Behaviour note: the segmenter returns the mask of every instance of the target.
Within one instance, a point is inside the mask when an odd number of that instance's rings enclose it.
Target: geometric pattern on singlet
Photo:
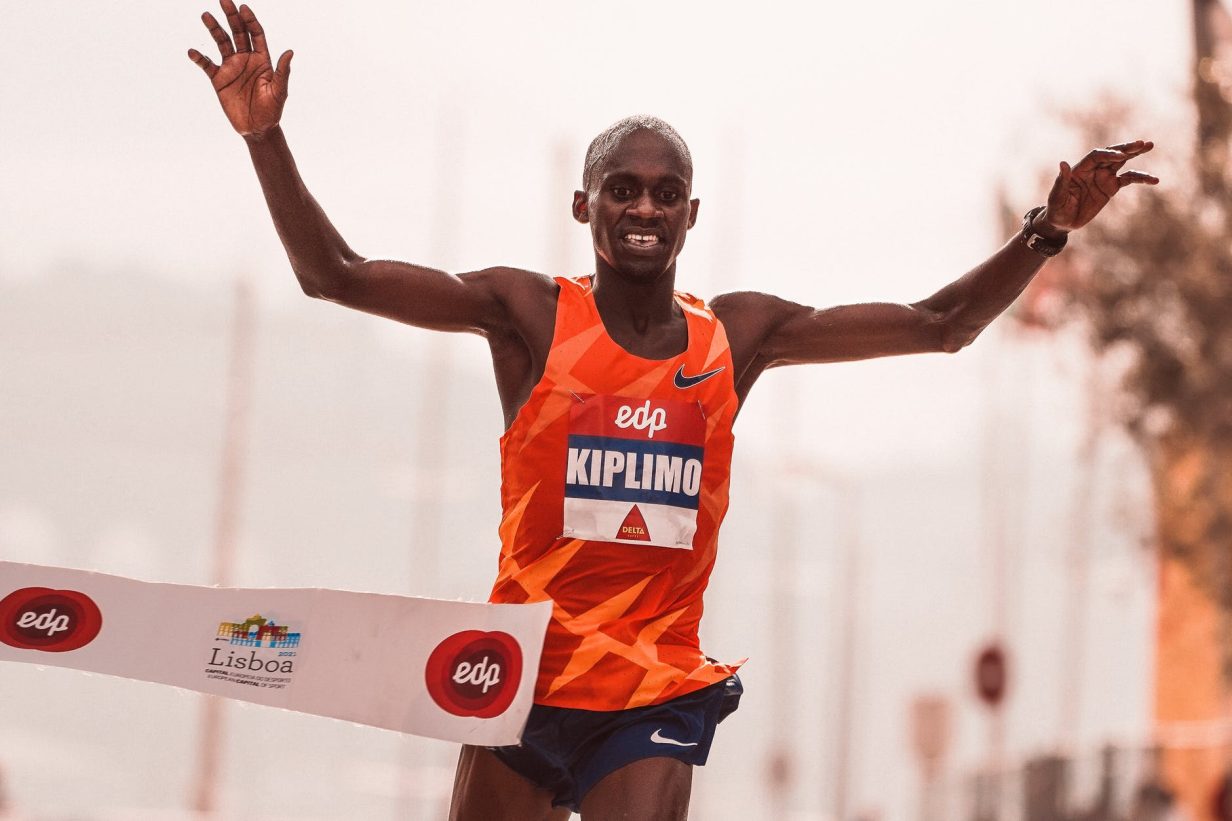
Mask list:
[[[502,493],[501,556],[490,601],[513,603],[553,601],[535,693],[536,704],[595,710],[616,710],[658,703],[726,679],[737,667],[709,660],[701,651],[697,633],[703,609],[703,595],[716,556],[718,528],[727,510],[733,422],[738,407],[726,334],[720,322],[700,300],[679,292],[674,297],[688,324],[688,347],[678,357],[652,361],[628,353],[608,336],[594,302],[591,278],[560,278],[553,338],[543,375],[501,441]],[[579,449],[602,448],[598,461],[585,461]],[[585,502],[585,514],[576,514],[577,498]],[[567,493],[576,510],[565,515]],[[714,371],[695,385],[688,378]]]

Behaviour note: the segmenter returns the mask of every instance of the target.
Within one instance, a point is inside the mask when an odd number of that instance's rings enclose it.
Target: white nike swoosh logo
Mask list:
[[[684,747],[697,746],[698,742],[687,743],[668,738],[661,735],[661,728],[655,730],[650,739],[653,742],[659,744],[666,744]]]

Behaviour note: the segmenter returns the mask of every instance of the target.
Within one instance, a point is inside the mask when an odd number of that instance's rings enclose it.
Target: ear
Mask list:
[[[575,191],[573,196],[572,211],[573,217],[580,223],[589,223],[588,200],[586,192],[582,191]]]
[[[695,199],[690,200],[690,212],[687,226],[689,229],[693,228],[697,220],[700,200],[695,198]]]

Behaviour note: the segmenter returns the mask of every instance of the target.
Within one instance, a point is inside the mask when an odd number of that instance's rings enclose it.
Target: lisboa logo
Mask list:
[[[517,692],[522,672],[522,653],[517,641],[508,633],[471,630],[454,634],[441,642],[431,654],[426,665],[425,676],[429,693],[438,706],[455,716],[491,718],[502,713],[508,708]]]
[[[84,594],[77,591],[34,587],[15,590],[0,600],[0,642],[13,647],[51,652],[64,652],[79,649],[92,641],[100,632],[102,625],[101,611],[95,602]]]

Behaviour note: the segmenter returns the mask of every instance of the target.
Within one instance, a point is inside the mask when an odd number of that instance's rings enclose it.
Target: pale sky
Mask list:
[[[691,145],[702,212],[679,264],[678,287],[706,296],[727,289],[760,289],[819,306],[853,301],[921,299],[964,271],[1000,244],[993,206],[996,186],[1006,185],[1019,212],[1042,201],[1058,159],[1077,160],[1086,149],[1055,112],[1094,107],[1106,92],[1131,101],[1140,136],[1160,145],[1139,167],[1160,172],[1169,152],[1189,149],[1179,96],[1187,82],[1189,4],[1180,0],[1038,0],[1029,4],[953,0],[859,4],[676,2],[638,6],[580,2],[336,3],[272,0],[255,5],[274,50],[296,49],[284,127],[307,184],[356,251],[460,270],[504,263],[552,273],[589,272],[589,232],[569,220],[568,205],[589,137],[625,114],[652,113],[671,121]],[[283,311],[307,311],[274,233],[240,139],[230,131],[204,76],[183,54],[189,46],[215,54],[196,3],[147,0],[126,5],[12,0],[4,5],[8,43],[0,55],[0,278],[35,278],[56,265],[152,273],[213,293],[226,292],[239,270],[255,278],[264,303]],[[1022,350],[983,339],[969,353],[779,372],[760,385],[736,429],[746,455],[771,444],[787,403],[798,403],[807,422],[794,444],[801,454],[871,487],[865,506],[870,543],[880,537],[868,622],[900,636],[871,649],[864,671],[900,667],[901,676],[870,700],[863,762],[854,773],[854,804],[889,806],[884,821],[908,816],[917,782],[897,722],[909,693],[929,685],[958,692],[966,670],[931,671],[928,655],[892,657],[931,640],[911,622],[912,554],[935,549],[937,580],[979,536],[936,533],[910,544],[912,481],[972,489],[990,406],[1002,406],[1033,446],[1010,467],[1064,520],[1061,483],[1080,432],[1080,347]],[[1128,618],[1149,634],[1149,602],[1132,558],[1104,565]],[[1095,704],[1087,741],[1140,735],[1147,716]],[[1011,720],[1011,747],[1023,753],[1047,748],[1052,729],[1023,712]],[[739,597],[740,558],[717,570],[711,615]],[[469,340],[450,343],[456,365],[482,377],[487,370],[485,345]],[[964,717],[954,757],[967,765],[980,755],[983,729]],[[400,349],[422,347],[427,336],[372,319],[373,332]],[[1024,630],[1040,618],[1029,599],[1057,582],[1045,576],[1022,592],[1016,624]],[[962,643],[977,604],[937,616]],[[747,655],[734,629],[720,634],[725,656]],[[884,759],[895,773],[888,795],[877,764]],[[1044,649],[1055,629],[1023,640]],[[1140,687],[1125,697],[1141,708],[1146,698]],[[726,539],[746,531],[733,520]]]

